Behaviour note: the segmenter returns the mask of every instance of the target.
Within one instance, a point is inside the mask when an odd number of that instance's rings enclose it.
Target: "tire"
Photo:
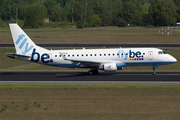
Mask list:
[[[89,75],[92,75],[93,73],[92,69],[91,71],[90,69],[88,72]]]
[[[156,75],[156,72],[153,72],[153,75]]]

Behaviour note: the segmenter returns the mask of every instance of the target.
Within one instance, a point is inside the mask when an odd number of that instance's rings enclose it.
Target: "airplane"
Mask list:
[[[156,75],[156,73],[155,68],[156,68],[160,65],[165,65],[175,63],[178,61],[173,57],[162,50],[157,48],[132,48],[100,49],[84,49],[86,48],[75,50],[49,50],[36,45],[28,36],[18,25],[19,24],[13,23],[15,24],[9,24],[16,51],[16,53],[8,53],[7,56],[11,58],[32,62],[39,63],[45,65],[60,67],[71,68],[91,68],[88,72],[89,75],[96,74],[98,74],[98,70],[102,70],[106,72],[114,72],[118,70],[122,70],[124,68],[122,67],[133,66],[152,66],[154,73],[152,74]]]

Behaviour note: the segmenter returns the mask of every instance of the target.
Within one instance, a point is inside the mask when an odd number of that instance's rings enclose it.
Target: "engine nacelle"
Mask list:
[[[99,66],[99,70],[103,70],[108,72],[112,72],[117,71],[117,67],[116,63],[106,63],[108,64],[104,64]]]

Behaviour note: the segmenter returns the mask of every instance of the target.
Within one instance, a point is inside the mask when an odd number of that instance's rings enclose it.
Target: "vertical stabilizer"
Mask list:
[[[44,49],[35,45],[35,44],[22,29],[16,24],[9,24],[11,32],[15,47],[16,51],[16,54],[25,55],[30,55],[32,52],[34,48],[41,50]],[[45,48],[44,50],[46,50]]]

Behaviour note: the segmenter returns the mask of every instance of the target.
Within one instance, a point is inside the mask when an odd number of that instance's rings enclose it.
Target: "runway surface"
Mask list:
[[[68,84],[75,85],[75,84],[82,85],[94,85],[113,84],[138,84],[155,85],[159,85],[176,84],[180,85],[180,72],[157,72],[157,75],[152,75],[152,72],[140,72],[142,71],[136,72],[129,72],[121,71],[109,73],[110,72],[101,72],[100,71],[98,75],[88,75],[86,71],[52,71],[54,72],[42,71],[23,72],[9,71],[11,72],[5,71],[0,71],[0,84],[65,84],[70,85]]]
[[[164,49],[180,49],[180,44],[36,44],[39,46],[47,48],[83,48],[81,47],[90,48],[105,48],[103,47],[108,48],[116,48],[123,47],[121,48],[132,47],[154,47]],[[14,48],[14,44],[0,44],[0,48]]]

